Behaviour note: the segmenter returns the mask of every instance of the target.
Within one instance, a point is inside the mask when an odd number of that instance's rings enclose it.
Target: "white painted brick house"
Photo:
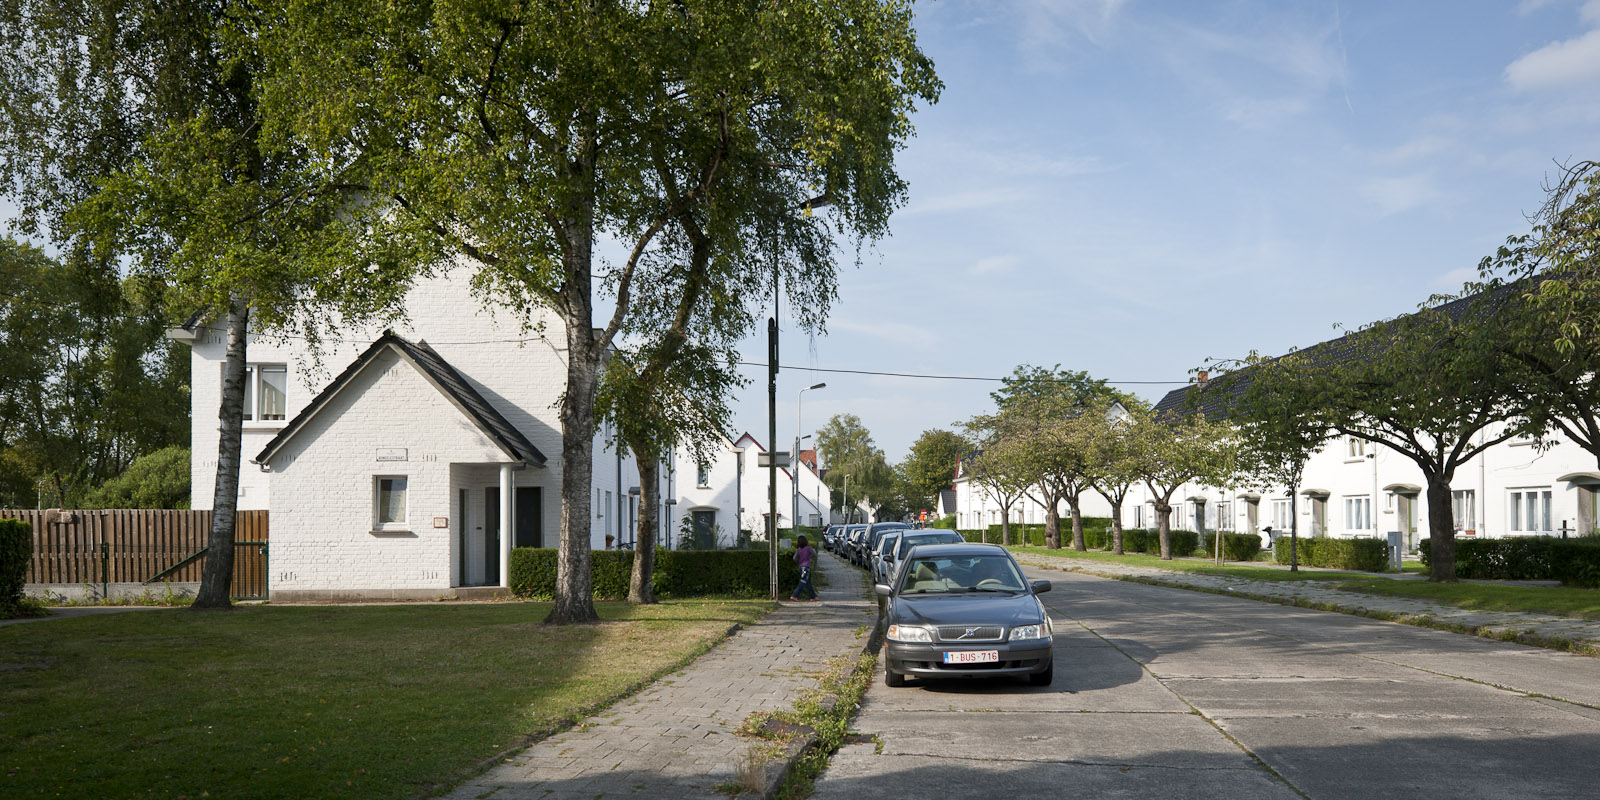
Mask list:
[[[251,336],[243,455],[238,507],[271,510],[271,597],[438,597],[465,586],[505,586],[511,545],[554,546],[559,527],[561,433],[556,407],[565,382],[563,323],[553,314],[536,312],[534,333],[524,333],[517,316],[472,297],[462,277],[436,277],[420,281],[407,298],[408,319],[391,333],[349,330],[322,358],[338,375],[311,370],[303,342]],[[192,344],[193,508],[209,508],[212,503],[224,343],[221,330],[198,324],[171,334]],[[613,450],[608,429],[594,438],[592,547],[632,542],[638,511],[638,472],[632,459]],[[664,501],[674,480],[671,459],[663,473]],[[671,506],[664,503],[663,529],[672,524]]]

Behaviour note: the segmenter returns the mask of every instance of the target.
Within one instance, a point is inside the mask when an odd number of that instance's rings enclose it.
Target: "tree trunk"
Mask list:
[[[1002,542],[1002,546],[1010,548],[1011,544],[1011,538],[1009,532],[1009,516],[1010,506],[1009,504],[1002,507],[1002,521],[1001,526]]]
[[[1291,515],[1290,524],[1290,572],[1299,572],[1297,556],[1297,531],[1298,519],[1297,502],[1299,483],[1295,482],[1290,484]]]
[[[1051,498],[1046,507],[1045,540],[1046,547],[1053,550],[1061,548],[1060,533],[1060,517],[1055,498]]]
[[[642,455],[642,451],[630,445],[637,459],[641,490],[641,499],[634,557],[630,582],[628,601],[635,604],[652,604],[656,602],[652,584],[654,563],[656,531],[658,527],[659,479],[660,463],[658,459]]]
[[[235,297],[231,301],[226,320],[226,347],[223,368],[222,396],[219,411],[220,429],[217,466],[212,507],[212,522],[200,585],[192,609],[231,609],[231,579],[233,574],[235,527],[242,446],[243,401],[246,388],[246,368],[249,309],[244,299]]]
[[[1123,502],[1123,498],[1119,498],[1112,503],[1112,538],[1113,552],[1118,555],[1124,555],[1123,540],[1123,528],[1120,517]]]
[[[1428,475],[1427,497],[1430,532],[1430,580],[1437,582],[1456,582],[1455,557],[1455,531],[1451,500],[1450,476]]]
[[[563,259],[564,281],[560,294],[567,349],[567,381],[560,407],[562,430],[562,472],[559,551],[554,603],[544,622],[559,625],[599,621],[592,599],[591,551],[592,526],[591,491],[593,475],[594,404],[597,385],[597,373],[603,353],[592,326],[593,314],[592,285],[593,197],[577,197],[569,201],[564,225]],[[584,161],[577,169],[592,169],[592,161]]]
[[[1168,502],[1160,501],[1155,506],[1157,518],[1160,559],[1165,560],[1172,560],[1170,529],[1170,516],[1172,508]]]
[[[1080,500],[1078,496],[1069,495],[1068,499],[1072,536],[1072,549],[1083,553],[1087,550],[1083,530]]]

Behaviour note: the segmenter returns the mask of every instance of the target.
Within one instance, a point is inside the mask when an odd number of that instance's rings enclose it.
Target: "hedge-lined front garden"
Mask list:
[[[1300,565],[1335,569],[1374,572],[1385,572],[1388,568],[1389,562],[1387,540],[1371,538],[1360,538],[1300,537],[1297,541],[1297,560]],[[1275,561],[1280,564],[1290,564],[1291,539],[1284,535],[1276,540],[1273,553]]]
[[[1497,580],[1558,580],[1564,585],[1585,588],[1600,588],[1600,537],[1583,537],[1568,539],[1546,536],[1529,536],[1495,539],[1456,539],[1456,574],[1459,578]],[[1418,545],[1423,564],[1431,566],[1431,540],[1425,539]]]
[[[769,554],[767,550],[658,550],[655,554],[655,567],[652,586],[659,599],[713,596],[760,598],[769,595]],[[555,594],[558,550],[551,548],[516,548],[511,553],[510,583],[515,596],[532,599],[551,599]],[[592,595],[598,599],[614,599],[627,597],[634,555],[633,550],[592,551]],[[798,583],[799,572],[792,548],[779,553],[779,586],[786,593]]]
[[[1113,545],[1109,518],[1085,517],[1083,521],[1085,544],[1088,549],[1109,551]],[[1123,533],[1124,552],[1160,555],[1159,532],[1155,530],[1125,529]],[[1044,525],[1012,525],[1012,544],[1045,548]],[[1170,536],[1173,556],[1181,557],[1193,555],[1200,547],[1200,535],[1192,531],[1172,530]],[[962,530],[958,532],[969,542],[1001,543],[1001,534],[999,525],[993,525],[983,530]],[[1062,523],[1062,547],[1067,548],[1071,543],[1070,520],[1064,519]]]
[[[22,520],[5,519],[0,521],[0,620],[19,614],[28,564],[32,553],[31,526]]]
[[[1224,561],[1255,561],[1257,556],[1262,550],[1260,536],[1255,534],[1223,533],[1223,547]],[[1215,556],[1210,552],[1215,543],[1215,533],[1211,532],[1206,534],[1201,543],[1208,558]]]

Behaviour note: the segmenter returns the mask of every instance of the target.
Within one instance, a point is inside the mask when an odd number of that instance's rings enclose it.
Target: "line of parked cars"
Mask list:
[[[1053,680],[1053,625],[1038,595],[1051,590],[1050,581],[1027,581],[1008,549],[996,545],[967,543],[956,531],[916,528],[908,523],[832,525],[822,535],[824,549],[872,573],[875,593],[884,598],[886,633],[884,651],[885,685],[903,687],[908,677],[931,678],[1021,676],[1034,686],[1048,686]]]

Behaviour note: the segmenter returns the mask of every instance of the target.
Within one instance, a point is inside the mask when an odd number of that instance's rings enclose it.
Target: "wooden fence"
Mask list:
[[[33,553],[24,582],[32,584],[69,584],[142,583],[198,553],[208,542],[213,516],[210,510],[62,510],[0,509],[0,518],[22,519],[32,527]],[[264,595],[266,575],[265,546],[236,547],[234,589],[235,595],[254,595],[258,582]],[[269,535],[267,510],[237,511],[235,542],[266,543]],[[174,582],[200,582],[204,560],[201,556],[162,578]]]

